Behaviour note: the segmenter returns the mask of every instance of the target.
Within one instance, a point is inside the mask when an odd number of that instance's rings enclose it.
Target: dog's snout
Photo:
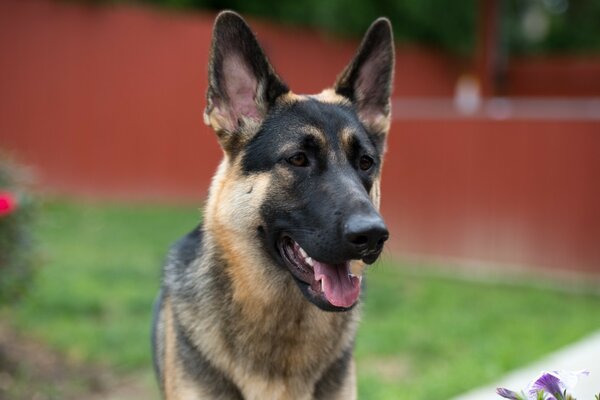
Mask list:
[[[389,233],[385,224],[379,215],[352,215],[344,225],[344,237],[358,252],[362,254],[378,252],[382,249],[384,242],[389,238]]]

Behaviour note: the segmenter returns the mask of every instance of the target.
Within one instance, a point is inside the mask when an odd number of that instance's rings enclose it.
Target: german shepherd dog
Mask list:
[[[373,22],[353,59],[338,77],[334,87],[315,95],[294,95],[271,66],[252,31],[238,14],[225,10],[215,20],[211,50],[205,122],[214,129],[225,155],[211,183],[202,225],[177,242],[171,250],[164,268],[162,286],[155,306],[153,329],[153,357],[159,385],[165,399],[356,399],[356,385],[353,346],[359,315],[359,300],[363,268],[377,259],[389,233],[378,211],[382,161],[390,119],[390,104],[394,59],[393,39],[390,22],[383,17]]]

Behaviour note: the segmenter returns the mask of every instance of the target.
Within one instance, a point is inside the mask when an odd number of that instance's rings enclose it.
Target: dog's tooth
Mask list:
[[[303,258],[307,258],[307,254],[305,250],[304,249],[300,247],[299,249],[300,253],[301,254]]]
[[[306,257],[305,260],[306,263],[311,266],[314,266],[314,262],[312,258],[310,257]]]
[[[350,272],[348,275],[350,279],[354,278],[358,278],[358,282],[361,283],[362,281],[362,275],[357,275]]]

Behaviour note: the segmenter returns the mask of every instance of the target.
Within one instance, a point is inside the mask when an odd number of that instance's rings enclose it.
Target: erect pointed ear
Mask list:
[[[255,133],[262,122],[269,108],[279,96],[289,91],[287,85],[281,81],[268,61],[255,36],[241,16],[231,11],[224,11],[217,16],[214,26],[209,65],[209,82],[207,94],[207,105],[204,116],[205,123],[216,131],[222,146],[227,151],[233,151],[234,144]]]
[[[353,59],[339,76],[335,85],[335,92],[351,100],[355,107],[360,120],[372,134],[380,134],[384,138],[389,128],[391,117],[390,113],[391,109],[390,100],[391,96],[394,66],[394,47],[392,29],[390,22],[387,18],[378,18],[370,27],[365,35],[359,48]]]

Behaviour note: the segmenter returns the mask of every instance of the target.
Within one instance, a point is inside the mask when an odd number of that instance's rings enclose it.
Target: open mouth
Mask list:
[[[280,253],[292,275],[299,281],[307,285],[307,290],[310,296],[314,297],[317,301],[321,302],[325,301],[331,305],[338,308],[347,309],[353,306],[357,301],[360,294],[362,277],[353,275],[350,270],[351,259],[339,264],[330,264],[313,259],[301,248],[299,244],[289,237],[285,236],[279,242],[279,249]]]

